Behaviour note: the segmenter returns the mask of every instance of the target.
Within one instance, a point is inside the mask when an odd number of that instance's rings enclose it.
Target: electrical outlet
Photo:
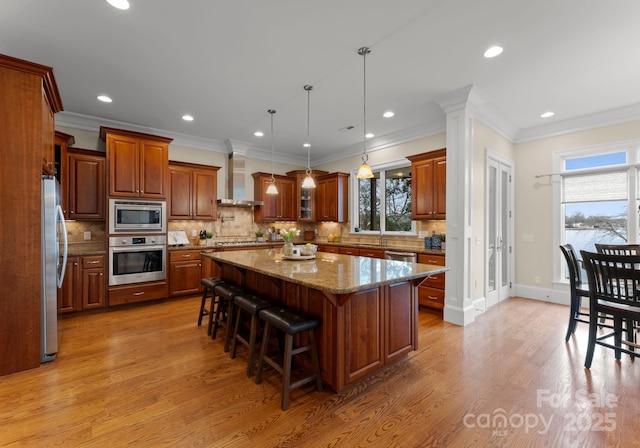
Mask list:
[[[85,231],[84,234],[84,240],[91,240],[91,231]]]
[[[523,234],[522,237],[522,241],[524,242],[528,242],[532,243],[536,241],[535,240],[534,235],[530,234]]]
[[[193,229],[195,230],[192,230],[192,237],[197,237],[198,235],[198,234],[197,230]]]
[[[534,280],[535,284],[539,284],[541,283],[541,279],[540,276],[536,276]]]

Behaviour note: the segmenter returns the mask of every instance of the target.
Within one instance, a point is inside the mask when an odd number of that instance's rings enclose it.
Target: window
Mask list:
[[[638,177],[640,173],[638,162],[640,155],[640,141],[632,145],[625,144],[626,147],[601,147],[584,150],[568,151],[557,156],[556,164],[560,172],[560,212],[558,216],[560,223],[560,244],[571,243],[578,254],[580,250],[595,251],[595,244],[623,244],[638,243],[638,206],[640,194]],[[568,279],[568,271],[563,263],[562,278]]]
[[[411,165],[404,161],[389,164],[383,167],[371,167],[375,177],[368,179],[357,179],[354,172],[352,176],[352,203],[355,207],[352,214],[352,231],[390,234],[415,234],[415,222],[411,220],[412,201],[411,190]]]

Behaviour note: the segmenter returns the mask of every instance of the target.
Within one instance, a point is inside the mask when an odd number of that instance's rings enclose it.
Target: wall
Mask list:
[[[602,127],[518,144],[515,145],[516,163],[515,171],[516,195],[515,229],[516,241],[516,281],[519,295],[554,300],[553,286],[554,278],[553,259],[560,260],[561,254],[559,248],[555,246],[553,239],[554,224],[552,217],[553,208],[552,183],[558,181],[557,177],[544,177],[536,180],[535,175],[552,173],[552,157],[554,152],[565,150],[592,146],[638,138],[640,137],[640,120],[622,124]],[[533,235],[533,242],[522,242],[522,235]],[[535,283],[535,276],[540,276],[540,284]]]

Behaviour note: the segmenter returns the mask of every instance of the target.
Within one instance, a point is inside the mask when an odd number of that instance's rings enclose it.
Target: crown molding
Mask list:
[[[623,107],[586,115],[579,117],[563,120],[556,121],[548,124],[522,129],[517,135],[514,143],[520,143],[572,133],[602,127],[640,120],[640,103]]]
[[[136,125],[124,122],[63,111],[55,114],[55,121],[57,125],[99,133],[100,126],[105,126],[158,135],[173,138],[173,144],[192,148],[224,153],[228,153],[224,142],[219,140],[201,138],[188,135],[144,126]]]

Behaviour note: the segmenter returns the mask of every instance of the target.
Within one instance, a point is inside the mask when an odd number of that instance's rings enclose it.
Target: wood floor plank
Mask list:
[[[37,369],[0,377],[0,446],[71,447],[275,447],[284,446],[307,447],[468,447],[544,447],[628,447],[628,441],[640,439],[640,367],[627,356],[616,362],[612,351],[597,347],[591,370],[583,369],[588,328],[582,324],[569,342],[564,343],[568,307],[514,297],[490,309],[465,328],[449,324],[430,312],[419,312],[419,350],[339,393],[313,391],[313,384],[291,392],[290,410],[280,411],[280,377],[268,368],[261,385],[246,377],[246,349],[241,347],[234,361],[222,349],[222,337],[212,341],[206,334],[206,326],[196,327],[199,297],[126,307],[115,311],[66,316],[60,320],[60,351],[56,360]],[[614,404],[601,403],[607,396]]]

